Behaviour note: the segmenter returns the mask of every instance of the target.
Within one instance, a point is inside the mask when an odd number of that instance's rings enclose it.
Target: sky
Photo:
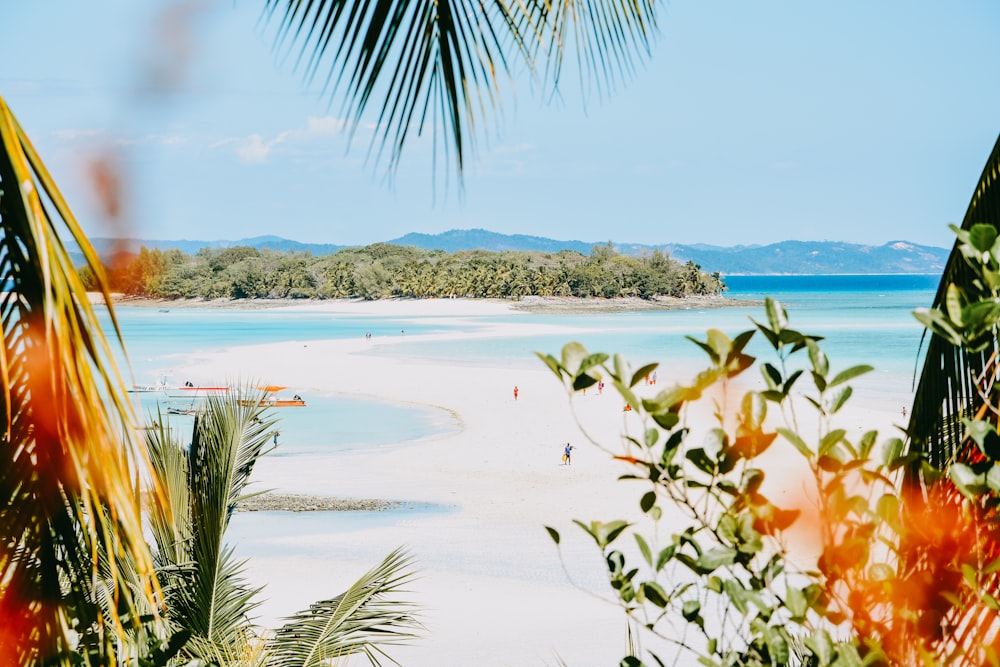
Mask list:
[[[995,65],[1000,6],[995,0],[901,0],[817,2],[786,0],[673,0],[659,5],[658,33],[650,55],[632,76],[604,94],[581,88],[575,69],[568,69],[557,95],[519,71],[503,89],[502,108],[479,133],[460,186],[426,137],[409,144],[394,178],[386,178],[386,164],[369,157],[370,121],[349,140],[338,103],[311,84],[275,44],[275,25],[260,21],[264,0],[40,0],[4,4],[0,29],[0,92],[31,138],[88,234],[152,239],[235,240],[270,234],[305,242],[359,246],[407,234],[478,228],[568,240],[722,245],[766,244],[790,239],[879,245],[898,240],[949,248],[954,239],[946,225],[960,222],[1000,128],[1000,87]],[[118,215],[109,216],[95,191],[93,164],[115,164],[123,195]],[[147,93],[151,71],[169,92]],[[180,15],[187,30],[167,30]]]

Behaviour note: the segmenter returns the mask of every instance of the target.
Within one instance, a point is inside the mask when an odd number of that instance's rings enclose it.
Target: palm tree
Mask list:
[[[260,589],[250,586],[243,577],[243,565],[225,543],[225,533],[237,503],[248,496],[245,490],[255,463],[265,452],[276,422],[259,407],[262,392],[243,389],[224,397],[211,397],[196,417],[189,446],[182,446],[166,425],[147,432],[146,441],[154,476],[164,491],[164,501],[151,504],[151,527],[155,545],[154,556],[164,589],[168,621],[174,629],[191,636],[180,655],[218,665],[321,665],[336,657],[362,652],[376,665],[383,647],[411,637],[416,625],[410,605],[393,597],[411,578],[410,557],[397,549],[342,594],[313,604],[269,637],[250,621]]]
[[[1000,143],[998,139],[978,182],[930,310],[917,315],[933,333],[927,338],[927,350],[907,428],[912,463],[905,477],[909,513],[915,516],[955,516],[955,507],[963,510],[943,539],[930,540],[919,530],[903,533],[899,551],[902,574],[915,580],[931,581],[943,589],[925,602],[921,621],[934,620],[929,627],[952,628],[940,638],[942,655],[948,655],[950,664],[982,664],[987,646],[995,648],[1000,629],[1000,614],[995,600],[1000,596],[1000,575],[992,565],[1000,555],[1000,534],[996,531],[998,486],[985,478],[998,457],[990,438],[996,440],[1000,409],[997,403],[1000,311],[997,307],[997,246],[990,241],[1000,232]],[[984,564],[968,586],[962,584],[965,573],[956,573],[964,554],[954,554],[953,544],[964,538],[964,550]],[[989,245],[989,260],[975,247]],[[973,426],[973,419],[990,428],[986,430]],[[984,480],[976,487],[976,473]]]
[[[125,428],[124,446],[119,432],[134,421],[126,393],[82,283],[59,235],[61,231],[79,245],[100,292],[109,297],[102,267],[47,170],[4,100],[0,98],[0,305],[3,341],[0,351],[0,423],[3,429],[0,449],[0,664],[67,663],[81,636],[95,639],[82,653],[87,663],[105,664],[116,643],[138,624],[138,606],[155,611],[156,591],[152,562],[142,532],[140,513],[132,492],[134,464],[141,459]],[[114,555],[104,562],[107,578],[100,594],[110,601],[111,619],[100,609],[93,584],[98,564],[92,555],[101,551]],[[114,554],[130,553],[136,578],[120,571]]]
[[[516,60],[534,77],[558,88],[566,48],[575,54],[583,81],[596,82],[601,92],[612,89],[618,79],[629,75],[638,61],[646,55],[656,27],[656,3],[651,0],[624,1],[590,0],[526,0],[522,2],[465,0],[377,0],[360,4],[343,0],[266,0],[266,13],[278,22],[279,45],[300,43],[298,62],[308,80],[320,77],[332,97],[342,93],[346,115],[356,127],[371,103],[379,112],[373,147],[380,153],[388,145],[390,164],[397,164],[410,133],[433,129],[436,142],[453,152],[459,174],[462,170],[467,149],[474,146],[475,131],[485,124],[485,116],[500,107],[500,74],[509,74]],[[443,126],[440,140],[436,131]]]
[[[990,386],[984,390],[977,378],[987,379],[991,374],[983,372],[996,367],[1000,342],[995,337],[981,349],[971,350],[940,336],[929,336],[924,364],[918,383],[907,431],[913,451],[925,454],[935,467],[942,468],[961,451],[965,437],[960,419],[980,412],[990,399]],[[1000,232],[1000,185],[996,182],[1000,174],[1000,139],[999,137],[985,166],[961,225],[961,230],[970,231],[975,224],[987,224]],[[973,289],[977,277],[962,251],[960,242],[956,241],[945,268],[931,307],[935,309],[948,309],[949,286],[954,284],[965,289]]]

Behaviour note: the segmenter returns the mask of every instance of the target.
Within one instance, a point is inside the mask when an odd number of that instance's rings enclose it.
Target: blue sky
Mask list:
[[[843,241],[876,245],[897,239],[950,247],[949,222],[960,222],[979,174],[1000,129],[1000,87],[995,67],[1000,2],[982,0],[947,3],[918,0],[795,2],[788,0],[674,0],[661,6],[659,32],[650,60],[612,94],[581,96],[575,75],[565,76],[560,96],[548,96],[519,74],[468,161],[463,190],[432,178],[433,152],[427,139],[411,144],[392,183],[384,177],[384,164],[366,160],[370,127],[362,127],[349,147],[334,105],[274,50],[274,31],[258,21],[264,0],[149,0],[47,0],[5,5],[0,30],[0,91],[27,130],[90,235],[123,233],[144,238],[216,240],[272,234],[303,241],[354,245],[386,240],[411,231],[434,233],[457,228],[479,228],[565,239],[651,243],[765,244],[786,239]],[[124,168],[125,227],[109,227],[88,184],[87,161],[110,151]],[[169,6],[191,7],[190,33],[167,58],[157,47]],[[143,96],[134,92],[152,70],[165,75],[174,87],[170,95]]]

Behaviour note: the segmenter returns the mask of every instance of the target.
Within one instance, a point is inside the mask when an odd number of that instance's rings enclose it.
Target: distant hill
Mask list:
[[[941,273],[949,254],[949,249],[897,241],[875,246],[826,241],[784,241],[771,244],[726,247],[702,244],[687,245],[675,244],[651,245],[628,243],[613,243],[616,251],[623,254],[640,255],[659,250],[678,260],[696,262],[706,271],[727,274],[773,275],[778,274],[807,274]],[[492,251],[519,250],[553,253],[568,250],[589,254],[593,246],[608,242],[566,241],[522,234],[508,235],[480,229],[453,230],[434,235],[411,233],[385,242],[451,252],[480,249]],[[131,239],[129,243],[134,249],[142,246],[164,250],[175,248],[192,255],[203,247],[216,248],[244,246],[288,252],[308,252],[314,255],[332,254],[346,245],[303,243],[275,236],[261,236],[233,241],[172,241]],[[93,241],[99,253],[104,254],[112,248],[113,239],[97,238]]]
[[[673,245],[665,247],[675,259],[693,261],[710,271],[718,271],[728,274],[807,274],[942,273],[951,249],[918,245],[903,241],[893,241],[880,246],[869,246],[837,242],[785,241],[763,246],[747,246],[725,247]]]
[[[98,237],[91,240],[98,253],[102,256],[124,241],[128,247],[137,249],[143,247],[162,250],[177,249],[188,254],[194,254],[203,248],[223,248],[239,246],[248,246],[260,249],[269,249],[284,252],[310,252],[315,255],[331,254],[347,246],[328,244],[315,244],[303,243],[271,235],[267,235],[231,241],[222,240],[208,241],[181,240],[117,239]]]

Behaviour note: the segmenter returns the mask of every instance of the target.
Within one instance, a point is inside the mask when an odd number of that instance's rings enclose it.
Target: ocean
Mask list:
[[[768,295],[780,301],[788,310],[791,325],[800,331],[824,337],[823,345],[834,369],[867,362],[877,370],[853,383],[860,398],[901,407],[910,403],[923,332],[911,311],[930,304],[940,278],[936,275],[731,276],[726,279],[734,306],[727,308],[582,314],[525,314],[452,318],[430,316],[382,317],[268,309],[258,310],[160,309],[122,305],[116,311],[137,384],[146,384],[166,375],[170,383],[181,384],[188,378],[173,377],[171,369],[194,355],[223,348],[272,342],[352,338],[371,333],[375,342],[368,354],[436,359],[469,364],[499,363],[509,367],[540,367],[534,351],[557,354],[565,343],[576,339],[590,350],[624,354],[635,366],[654,361],[676,373],[694,373],[705,364],[705,357],[686,337],[704,337],[706,329],[717,328],[731,335],[754,326],[752,320],[767,321],[761,302]],[[456,426],[450,416],[435,410],[377,403],[338,395],[306,395],[310,408],[282,410],[283,440],[293,444],[274,454],[284,456],[389,444],[431,436]],[[457,331],[471,335],[445,342],[421,339],[423,334]],[[518,328],[495,326],[520,322],[544,326],[545,333],[517,334]],[[398,337],[405,330],[406,340],[391,346],[377,346],[380,336]],[[143,395],[141,409],[156,412],[157,395]],[[759,335],[750,353],[766,354]],[[200,379],[219,383],[226,378]],[[537,333],[537,326],[523,328]]]

